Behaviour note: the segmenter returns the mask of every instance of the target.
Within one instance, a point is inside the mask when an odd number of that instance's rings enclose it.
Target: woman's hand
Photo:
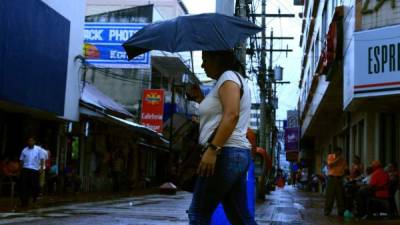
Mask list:
[[[212,149],[208,148],[204,153],[200,162],[197,172],[200,176],[206,177],[213,176],[217,158],[217,152]]]
[[[204,98],[204,97],[199,85],[196,84],[189,87],[186,94],[188,98],[188,100],[194,101],[198,103],[200,103]]]

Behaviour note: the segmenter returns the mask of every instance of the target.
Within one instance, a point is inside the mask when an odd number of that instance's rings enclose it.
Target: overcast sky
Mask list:
[[[284,81],[290,81],[290,84],[278,85],[278,90],[277,94],[279,99],[279,107],[277,111],[277,119],[285,119],[287,110],[296,109],[299,94],[298,85],[300,76],[301,50],[299,46],[299,40],[301,29],[301,20],[298,16],[298,14],[303,8],[292,6],[293,0],[267,0],[267,13],[277,13],[279,8],[282,14],[290,13],[297,16],[294,18],[267,18],[267,37],[270,33],[272,27],[274,31],[274,36],[292,36],[296,39],[287,41],[274,40],[274,48],[286,48],[287,44],[289,49],[293,49],[293,52],[289,53],[287,58],[285,53],[274,52],[273,57],[273,66],[278,65],[282,66],[284,69],[283,77]],[[215,12],[215,0],[183,0],[189,11],[192,14],[208,12]],[[201,62],[201,58],[197,52],[194,65],[196,74],[200,74],[204,73],[200,66]],[[255,101],[259,99],[259,94],[255,82],[257,77],[253,77],[253,93]],[[254,0],[253,3],[258,10],[261,10],[261,0]],[[267,67],[269,60],[269,53],[267,56]],[[269,42],[266,43],[269,47]]]

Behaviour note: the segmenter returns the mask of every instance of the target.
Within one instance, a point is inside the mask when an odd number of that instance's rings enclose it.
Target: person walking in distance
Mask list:
[[[21,178],[21,192],[20,196],[21,200],[21,206],[28,206],[30,197],[32,197],[34,202],[36,201],[39,191],[39,174],[43,167],[44,161],[44,156],[41,148],[35,145],[35,139],[31,136],[28,140],[28,146],[23,149],[20,156],[20,160],[22,165]]]
[[[347,164],[345,160],[342,155],[342,149],[337,147],[334,151],[334,154],[329,154],[327,162],[328,166],[328,180],[326,190],[326,197],[325,202],[324,215],[327,216],[331,213],[335,199],[336,201],[337,211],[339,216],[343,216],[344,210],[345,210],[344,197],[343,177],[347,168]]]
[[[250,144],[246,137],[247,130],[250,121],[251,103],[251,96],[250,89],[240,72],[244,72],[240,62],[236,59],[233,51],[203,51],[202,56],[203,61],[202,65],[208,77],[217,80],[216,84],[209,94],[202,100],[199,106],[200,130],[199,143],[206,146],[198,170],[199,177],[196,182],[192,200],[188,213],[190,225],[210,225],[212,215],[218,204],[222,203],[225,212],[230,223],[235,224],[257,225],[247,206],[247,190],[246,177],[251,158]]]

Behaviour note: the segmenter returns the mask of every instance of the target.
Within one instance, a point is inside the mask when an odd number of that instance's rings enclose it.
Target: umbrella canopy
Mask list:
[[[206,13],[204,14],[190,15],[180,16],[173,19],[163,21],[150,24],[144,27],[133,35],[130,39],[126,41],[123,45],[130,59],[151,50],[159,50],[171,52],[175,52],[201,50],[212,51],[233,49],[237,43],[244,40],[248,37],[262,30],[263,29],[250,22],[236,17],[213,13]]]

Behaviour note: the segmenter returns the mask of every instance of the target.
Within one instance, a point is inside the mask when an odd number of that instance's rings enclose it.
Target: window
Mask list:
[[[319,33],[318,33],[316,38],[315,45],[315,50],[314,57],[315,55],[314,63],[315,69],[317,66],[315,65],[319,62],[320,50],[320,42]]]
[[[327,8],[325,4],[322,15],[321,28],[321,39],[322,43],[324,43],[326,38],[327,30],[327,22],[328,24],[327,17]]]
[[[337,4],[337,0],[331,0],[331,16],[332,18],[334,13],[335,9],[335,8]]]
[[[396,137],[395,114],[383,113],[380,115],[379,128],[379,159],[383,165],[385,165],[395,158],[396,152],[395,144],[396,142]]]
[[[314,75],[315,69],[315,42],[314,42],[311,49],[311,70]]]
[[[258,122],[250,122],[250,126],[256,127],[260,124]]]

